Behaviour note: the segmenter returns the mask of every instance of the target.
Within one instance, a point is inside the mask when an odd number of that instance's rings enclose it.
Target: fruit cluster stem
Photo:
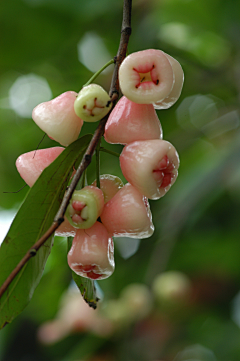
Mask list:
[[[92,138],[80,164],[64,197],[63,200],[51,227],[45,233],[28,251],[8,277],[0,288],[0,299],[10,284],[28,261],[31,257],[35,256],[38,250],[56,230],[64,220],[64,215],[73,193],[83,173],[90,163],[91,163],[92,157],[101,138],[104,132],[106,122],[111,111],[100,121],[100,122]],[[117,55],[114,59],[115,63],[109,95],[113,104],[111,110],[114,108],[119,95],[119,84],[118,73],[120,65],[126,56],[129,39],[131,32],[131,18],[132,0],[124,0],[123,9],[123,15],[120,42]]]
[[[101,141],[100,141],[97,146],[96,149],[96,155],[95,153],[96,159],[96,184],[99,189],[100,187],[100,147]]]
[[[97,76],[103,72],[107,67],[115,62],[115,61],[116,60],[112,59],[108,62],[99,70],[90,78],[86,84],[84,84],[82,88],[87,86],[93,82]]]

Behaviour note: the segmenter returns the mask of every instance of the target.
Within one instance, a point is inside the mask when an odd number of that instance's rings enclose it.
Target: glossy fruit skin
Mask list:
[[[104,117],[110,110],[113,104],[110,102],[110,98],[107,92],[100,86],[96,84],[91,84],[81,89],[74,103],[74,109],[76,114],[82,119],[86,122],[94,122],[98,121]]]
[[[81,229],[87,229],[93,226],[102,212],[104,204],[104,199],[103,192],[99,188],[92,186],[87,186],[79,190],[75,190],[69,204],[66,212],[66,216],[69,222],[73,227]]]
[[[114,258],[114,249],[113,240],[104,226],[104,225],[97,221],[92,227],[86,230],[78,229],[73,241],[72,246],[68,254],[68,263],[70,268],[77,274],[83,277],[92,279],[97,280],[103,279],[109,277],[113,272],[115,267]]]
[[[120,156],[120,164],[124,177],[143,195],[150,199],[158,199],[166,194],[175,181],[178,175],[179,159],[176,149],[172,145],[172,144],[164,140],[149,140],[147,141],[137,141],[125,146]]]
[[[68,217],[64,217],[64,222],[59,226],[55,232],[56,237],[57,236],[64,237],[74,237],[76,234],[77,229],[71,225],[67,218]]]
[[[60,147],[52,147],[54,148],[41,149],[23,154],[17,158],[16,162],[16,166],[18,171],[25,182],[31,187],[32,187],[44,169],[52,163],[62,152],[66,148]]]
[[[104,203],[107,203],[123,186],[124,185],[122,181],[119,177],[112,175],[109,174],[105,174],[100,176],[100,188],[103,193],[104,197]],[[91,185],[96,187],[96,179]]]
[[[122,63],[119,69],[119,81],[122,92],[127,98],[136,103],[143,104],[152,104],[163,100],[169,95],[173,87],[174,81],[174,73],[169,59],[163,51],[154,49],[145,50],[134,53],[127,56]]]
[[[167,57],[172,67],[174,75],[174,84],[172,89],[170,93],[166,98],[159,102],[157,102],[153,104],[155,109],[167,109],[171,107],[179,98],[181,94],[182,89],[184,80],[184,75],[183,70],[179,62],[168,54],[166,54]]]
[[[116,194],[110,201],[105,204],[103,211],[101,215],[101,220],[107,229],[109,233],[116,237],[144,238],[148,238],[153,234],[154,228],[152,221],[152,217],[148,201],[138,190],[128,183],[116,193]]]
[[[79,135],[81,128],[83,124],[83,120],[78,117],[75,113],[74,108],[74,103],[77,97],[77,93],[72,91],[67,91],[54,99],[50,101],[46,102],[40,104],[34,108],[32,113],[32,117],[36,124],[51,138],[58,142],[62,145],[67,146],[77,139]]]
[[[128,144],[134,141],[139,140],[158,139],[162,139],[162,128],[159,120],[153,105],[151,104],[138,104],[133,102],[124,96],[119,100],[119,101],[111,113],[106,124],[104,137],[107,142],[114,144],[118,143],[123,144]]]

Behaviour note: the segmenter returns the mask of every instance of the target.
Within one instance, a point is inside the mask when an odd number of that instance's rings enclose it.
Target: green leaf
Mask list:
[[[34,185],[30,190],[24,202],[18,212],[13,222],[9,231],[0,248],[0,284],[1,286],[9,275],[26,253],[47,230],[51,225],[58,210],[69,180],[74,165],[80,162],[91,139],[91,135],[86,135],[73,143],[61,153],[59,157],[48,167],[44,170]],[[23,310],[30,300],[36,287],[41,279],[47,259],[50,253],[54,236],[51,236],[44,245],[40,248],[35,257],[31,258],[15,278],[1,298],[0,301],[0,328],[9,323]]]
[[[83,298],[87,302],[89,306],[95,309],[97,308],[97,303],[99,299],[96,294],[95,280],[94,282],[93,280],[86,278],[82,277],[78,275],[74,272],[72,272],[72,277],[79,289]],[[73,238],[72,237],[68,237],[68,251],[69,251],[72,245]]]

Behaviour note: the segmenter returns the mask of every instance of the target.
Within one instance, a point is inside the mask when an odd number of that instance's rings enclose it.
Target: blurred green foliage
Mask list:
[[[137,320],[108,336],[96,336],[87,331],[69,335],[54,345],[42,345],[37,338],[37,329],[44,322],[56,317],[63,292],[68,288],[72,276],[66,261],[66,240],[57,238],[42,279],[31,302],[22,315],[0,332],[0,361],[35,360],[148,361],[164,360],[185,361],[192,359],[200,361],[240,361],[239,327],[240,309],[236,297],[240,288],[240,221],[240,147],[239,112],[240,72],[240,2],[219,0],[133,0],[132,29],[128,52],[152,48],[161,49],[176,58],[182,65],[185,75],[185,82],[181,98],[172,108],[158,113],[164,132],[164,138],[172,143],[179,152],[181,163],[178,180],[168,194],[158,201],[150,202],[156,231],[150,239],[142,240],[136,253],[126,260],[116,248],[116,271],[111,277],[99,283],[104,295],[103,304],[120,297],[122,290],[129,284],[138,282],[146,284],[150,291],[156,275],[169,270],[178,270],[188,276],[191,282],[191,292],[185,304],[166,307],[155,300],[150,314],[142,320]],[[23,119],[13,108],[14,100],[11,96],[11,90],[18,77],[34,74],[46,80],[54,97],[68,90],[78,91],[93,73],[80,62],[79,48],[85,36],[100,37],[105,47],[97,52],[108,52],[111,58],[116,54],[119,42],[122,14],[122,1],[100,0],[14,0],[0,2],[0,193],[0,206],[2,210],[16,210],[27,192],[27,187],[18,193],[2,193],[18,191],[24,184],[15,167],[15,160],[20,154],[36,149],[44,133],[31,121],[31,115]],[[111,173],[122,177],[118,162],[113,156],[101,153],[101,173]],[[111,71],[103,74],[96,80],[108,90],[111,79]],[[95,124],[85,124],[80,135],[94,132]],[[39,147],[46,148],[58,144],[46,137]],[[88,171],[89,184],[95,179],[94,160]],[[121,146],[107,145],[103,139],[103,146],[117,152],[121,152]],[[92,48],[90,58],[100,59]]]

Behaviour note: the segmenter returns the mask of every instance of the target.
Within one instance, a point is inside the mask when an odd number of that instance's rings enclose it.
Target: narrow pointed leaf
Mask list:
[[[52,164],[44,170],[34,185],[29,191],[11,226],[9,231],[0,248],[0,284],[1,286],[12,271],[27,252],[35,243],[48,229],[51,225],[58,210],[69,180],[74,165],[80,162],[92,136],[88,135],[79,139],[66,148]],[[36,287],[40,280],[44,270],[45,264],[50,253],[54,236],[51,236],[44,245],[40,248],[35,257],[31,258],[15,278],[1,298],[0,301],[0,328],[9,323],[23,310],[30,300]]]

